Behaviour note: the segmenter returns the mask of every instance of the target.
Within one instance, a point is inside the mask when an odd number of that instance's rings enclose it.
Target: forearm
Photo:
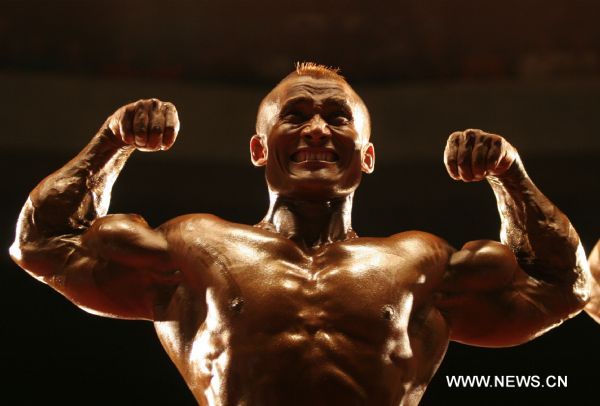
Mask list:
[[[522,269],[531,276],[546,282],[570,285],[584,283],[587,270],[586,259],[577,234],[567,217],[551,202],[540,191],[528,176],[518,156],[509,169],[500,176],[491,176],[487,178],[495,194],[501,219],[501,241],[513,251]]]
[[[32,191],[19,217],[15,241],[9,252],[17,264],[41,281],[49,285],[82,308],[93,313],[116,317],[152,319],[154,306],[169,297],[178,281],[165,237],[161,232],[152,229],[141,217],[134,215],[120,215],[106,216],[113,184],[133,150],[156,151],[169,149],[176,137],[179,124],[175,106],[150,98],[123,106],[106,120],[100,130],[80,153],[63,167],[46,178]]]
[[[106,213],[110,199],[110,194],[113,183],[133,149],[118,144],[111,139],[108,128],[105,124],[83,150],[63,167],[47,177],[32,191],[20,214],[17,225],[15,241],[10,250],[11,257],[22,267],[37,276],[54,277],[58,269],[63,269],[75,251],[81,251],[80,237],[91,225],[94,220]]]
[[[114,182],[134,148],[130,146],[122,146],[113,141],[106,126],[103,126],[86,147],[74,158],[60,169],[47,177],[32,191],[20,218],[22,232],[33,233],[40,237],[47,237],[65,234],[80,233],[86,230],[95,219],[106,214],[110,200],[111,190]]]

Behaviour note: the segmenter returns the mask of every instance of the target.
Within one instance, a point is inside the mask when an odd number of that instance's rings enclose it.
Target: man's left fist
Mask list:
[[[444,153],[444,163],[449,174],[453,179],[468,182],[481,180],[488,176],[500,176],[507,171],[518,157],[517,150],[501,136],[484,132],[477,129],[469,129],[464,131],[454,132],[449,136]]]

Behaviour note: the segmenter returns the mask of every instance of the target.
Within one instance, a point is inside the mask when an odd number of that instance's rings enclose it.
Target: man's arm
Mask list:
[[[9,251],[14,261],[33,276],[57,290],[78,306],[93,313],[114,317],[152,319],[154,305],[168,297],[178,277],[169,255],[166,239],[161,232],[151,229],[143,219],[136,215],[116,215],[106,216],[113,184],[127,160],[135,149],[154,151],[170,148],[174,142],[179,128],[177,113],[173,105],[153,99],[140,101],[122,107],[109,117],[88,145],[73,159],[63,167],[46,178],[31,192],[18,220],[15,242]]]
[[[527,175],[517,151],[502,137],[477,130],[468,130],[450,135],[445,153],[446,166],[451,178],[468,182],[487,179],[495,194],[501,219],[501,243],[490,241],[472,241],[452,255],[441,289],[438,306],[450,324],[451,339],[469,344],[487,346],[506,346],[519,344],[534,338],[580,311],[585,304],[588,294],[587,287],[588,273],[587,262],[577,234],[565,215],[542,194]]]
[[[585,311],[600,324],[600,240],[598,240],[588,259],[592,276],[591,281],[591,293],[590,302],[585,306]]]

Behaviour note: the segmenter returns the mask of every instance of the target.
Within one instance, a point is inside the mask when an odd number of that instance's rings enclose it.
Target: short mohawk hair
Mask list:
[[[297,75],[313,75],[319,77],[325,77],[345,80],[343,76],[339,74],[340,70],[339,68],[331,67],[324,65],[306,61],[304,62],[295,62],[295,71]]]

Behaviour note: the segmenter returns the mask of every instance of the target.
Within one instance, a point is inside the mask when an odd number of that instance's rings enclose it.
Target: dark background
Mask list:
[[[191,1],[178,0],[169,2],[0,1],[0,79],[1,109],[0,166],[4,184],[0,220],[2,253],[0,366],[2,373],[0,400],[3,404],[192,405],[194,400],[155,337],[151,323],[114,320],[90,316],[20,270],[7,255],[19,209],[37,182],[75,155],[110,113],[126,102],[153,95],[176,103],[182,120],[181,138],[169,154],[135,154],[116,184],[110,212],[140,212],[153,226],[182,213],[210,212],[232,221],[256,223],[266,211],[267,199],[262,172],[249,165],[247,148],[258,101],[300,59],[338,66],[370,106],[378,161],[375,173],[365,178],[355,200],[354,227],[362,235],[382,236],[413,228],[438,234],[458,247],[471,239],[498,238],[499,220],[488,184],[457,184],[446,175],[441,160],[445,139],[451,131],[475,126],[504,135],[520,150],[529,173],[540,188],[572,219],[588,251],[600,236],[599,204],[600,100],[600,5],[593,1],[430,1],[361,2]],[[468,404],[598,404],[597,376],[592,373],[600,364],[600,326],[583,313],[529,344],[507,349],[481,349],[452,343],[421,404],[425,405]],[[453,389],[444,380],[450,375],[567,375],[568,387],[551,389]]]

